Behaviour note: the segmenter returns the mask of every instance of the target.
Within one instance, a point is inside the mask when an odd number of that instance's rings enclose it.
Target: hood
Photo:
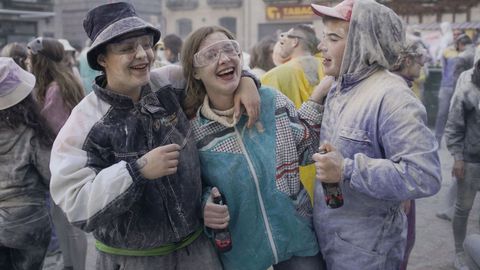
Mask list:
[[[26,127],[22,125],[15,130],[5,127],[2,125],[0,125],[0,155],[3,155],[11,151],[11,150],[24,133],[26,128]]]
[[[388,69],[395,63],[399,53],[405,40],[405,32],[404,25],[400,17],[387,7],[378,3],[373,0],[358,0],[354,3],[349,29],[346,46],[340,73],[344,80],[352,80],[353,77],[359,80],[366,77],[379,69]]]

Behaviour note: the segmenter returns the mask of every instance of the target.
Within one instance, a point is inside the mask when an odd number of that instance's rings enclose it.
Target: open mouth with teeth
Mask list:
[[[130,67],[131,69],[139,71],[143,71],[149,68],[147,67],[149,66],[148,63],[144,63],[146,64],[141,64],[135,65]]]
[[[224,80],[229,80],[233,78],[234,77],[235,69],[236,68],[230,67],[229,68],[223,69],[217,72],[216,75],[218,77],[219,77]]]
[[[326,65],[328,65],[333,61],[329,58],[325,58],[324,56],[323,60],[323,64]]]

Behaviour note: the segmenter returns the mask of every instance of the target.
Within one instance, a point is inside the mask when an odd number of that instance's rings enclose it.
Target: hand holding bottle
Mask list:
[[[204,210],[204,225],[212,229],[223,229],[227,227],[230,219],[227,205],[217,204],[214,202],[214,198],[221,198],[221,195],[219,191],[216,187],[213,187],[211,191],[210,197],[205,205]]]
[[[315,165],[316,169],[316,176],[322,183],[323,190],[325,202],[328,208],[338,208],[343,206],[343,193],[340,187],[339,182],[341,179],[343,168],[343,157],[334,147],[329,144],[327,144],[320,146],[319,153],[315,154],[312,158],[316,161]],[[338,172],[338,168],[340,168],[340,175],[337,179]],[[327,170],[331,175],[326,175]],[[330,154],[330,157],[326,156]]]

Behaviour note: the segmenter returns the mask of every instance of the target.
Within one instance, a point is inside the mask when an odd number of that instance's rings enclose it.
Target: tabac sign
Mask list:
[[[285,20],[308,20],[317,19],[312,10],[310,5],[267,5],[266,8],[266,18],[268,21]]]

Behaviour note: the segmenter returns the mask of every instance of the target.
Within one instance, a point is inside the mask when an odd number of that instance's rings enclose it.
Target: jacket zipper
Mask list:
[[[264,204],[262,195],[260,191],[259,182],[254,168],[250,158],[243,143],[243,141],[238,131],[237,127],[234,127],[235,131],[236,134],[239,140],[239,144],[241,149],[244,154],[253,177],[256,188],[258,198],[262,214],[264,221],[265,227],[274,257],[274,264],[278,264],[278,258],[277,249],[275,244],[273,240],[273,236],[271,230],[268,220]]]

